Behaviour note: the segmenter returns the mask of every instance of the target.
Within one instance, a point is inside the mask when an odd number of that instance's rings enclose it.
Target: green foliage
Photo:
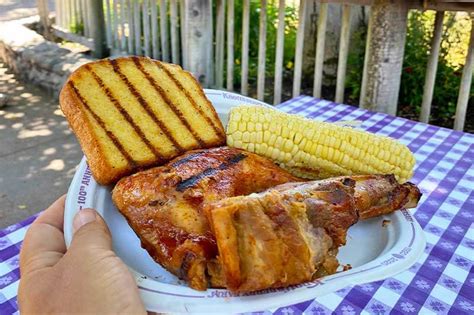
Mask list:
[[[361,86],[363,74],[364,59],[367,33],[367,25],[361,25],[353,34],[351,41],[351,45],[347,63],[346,81],[345,85],[348,98],[347,103],[352,104],[358,104],[359,99],[361,90]]]
[[[82,22],[78,22],[74,21],[69,25],[69,31],[76,34],[83,34],[84,32],[84,24]]]
[[[402,84],[399,96],[399,104],[403,106],[409,105],[413,109],[418,116],[422,100],[426,70],[433,32],[434,19],[435,15],[434,12],[428,12],[412,11],[409,16],[407,39],[402,76]],[[460,83],[462,72],[462,62],[464,62],[467,47],[465,47],[464,56],[459,53],[456,59],[451,52],[458,49],[463,43],[464,33],[469,34],[469,30],[462,29],[457,21],[458,18],[454,12],[447,12],[444,21],[444,26],[436,79],[432,105],[434,110],[433,114],[440,118],[450,118],[455,114],[457,98],[459,91]]]
[[[258,57],[260,1],[256,0],[251,0],[249,14],[249,84],[256,82],[258,67]],[[295,7],[291,6],[286,6],[285,11],[285,23],[284,60],[283,65],[287,70],[292,69],[293,65],[294,59],[298,21],[298,13]],[[271,4],[267,5],[267,27],[266,72],[266,78],[274,77],[274,66],[276,51],[276,44],[278,21],[278,7]],[[236,85],[240,85],[241,79],[241,73],[240,68],[242,53],[242,25],[243,1],[236,1],[234,17],[235,36],[234,43],[234,52],[235,62],[234,81]]]

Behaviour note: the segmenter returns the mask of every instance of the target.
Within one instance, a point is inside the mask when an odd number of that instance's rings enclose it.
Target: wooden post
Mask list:
[[[466,59],[461,80],[461,84],[457,103],[454,127],[455,130],[463,130],[465,121],[468,102],[471,88],[472,78],[474,67],[474,15],[471,14],[471,33],[468,52]]]
[[[248,57],[249,51],[249,24],[250,0],[243,0],[243,6],[242,29],[242,46],[241,69],[241,92],[244,96],[248,94],[248,63],[249,55]]]
[[[212,36],[212,4],[211,0],[189,0],[184,2],[185,20],[184,19],[186,32],[183,50],[190,52],[185,54],[186,59],[184,63],[186,67],[199,81],[205,87],[209,87],[212,83],[212,67],[213,63]]]
[[[224,38],[225,32],[225,8],[226,0],[218,0],[216,5],[217,9],[216,18],[216,36],[215,40],[216,44],[215,69],[215,76],[216,88],[221,89],[223,88],[224,64],[224,44],[225,36]]]
[[[107,47],[111,50],[113,46],[112,31],[112,17],[111,11],[110,2],[111,1],[107,0],[105,2],[106,6],[106,10],[105,14],[106,18],[106,37]],[[84,31],[86,38],[87,36],[88,30],[88,26],[86,26],[88,23],[88,18],[85,13],[84,20]],[[83,0],[85,11],[87,11],[87,2],[90,0]]]
[[[133,11],[133,7],[132,0],[127,0],[127,11],[128,31],[128,48],[127,52],[132,55],[134,51],[134,30]]]
[[[141,20],[141,15],[140,4],[138,0],[135,0],[133,5],[134,13],[134,28],[133,26],[135,33],[135,54],[138,55],[143,55],[143,53],[141,41],[141,23],[140,18]]]
[[[299,23],[297,33],[295,55],[294,73],[293,80],[293,89],[292,93],[293,97],[300,95],[301,84],[302,66],[303,52],[304,40],[306,17],[305,10],[308,0],[300,0],[299,17]]]
[[[156,1],[152,1],[151,8],[151,12],[152,42],[152,55],[154,59],[159,59],[160,57],[160,42],[158,36],[158,10],[157,5],[158,5]]]
[[[234,60],[234,0],[229,0],[228,6],[227,17],[227,78],[226,82],[227,86],[227,90],[233,91]]]
[[[168,32],[168,24],[167,5],[166,0],[161,0],[160,3],[160,24],[161,38],[162,60],[168,62],[170,59],[169,49]]]
[[[127,51],[127,38],[125,33],[126,15],[125,0],[121,0],[120,5],[120,28],[121,32],[120,36],[121,42],[120,46],[122,53],[126,53]]]
[[[364,66],[363,80],[360,99],[360,106],[364,108],[395,115],[397,110],[397,104],[400,85],[406,35],[408,4],[403,0],[374,0],[371,10],[367,39],[366,56]]]
[[[274,99],[273,104],[276,105],[281,102],[281,96],[282,84],[283,70],[284,48],[284,38],[285,16],[285,0],[279,0],[278,26],[276,47],[275,68],[274,94]]]
[[[351,4],[344,4],[342,10],[342,17],[341,30],[338,62],[337,75],[336,90],[335,101],[341,104],[344,100],[345,83],[347,62],[349,47],[350,32],[351,20]]]
[[[103,7],[102,5],[102,1],[88,0],[88,6],[87,6],[89,10],[88,14],[90,21],[91,31],[90,31],[92,39],[94,40],[94,48],[92,54],[95,58],[101,58],[105,57],[107,53],[106,44],[106,36]]]
[[[144,0],[142,3],[142,8],[143,30],[143,37],[144,55],[148,57],[152,56],[151,55],[150,38],[150,23],[149,8],[150,4],[149,0]]]
[[[317,34],[316,48],[315,59],[314,82],[313,89],[313,96],[317,98],[321,97],[323,70],[324,63],[325,43],[327,26],[328,8],[328,3],[321,3],[318,21]]]
[[[441,38],[442,40],[444,11],[438,11],[436,14],[434,31],[431,45],[431,49],[426,72],[425,80],[423,97],[421,111],[419,119],[421,122],[428,123],[429,121],[432,100],[434,87],[436,76],[440,48]]]
[[[50,28],[51,24],[50,23],[49,16],[48,1],[46,0],[37,0],[38,13],[40,18],[40,23],[42,28],[43,34],[47,39],[51,39],[51,33]]]
[[[258,60],[257,86],[257,98],[262,101],[264,100],[265,78],[265,73],[266,51],[266,41],[267,19],[267,0],[261,0],[260,16],[259,37]]]
[[[187,47],[186,42],[185,44],[186,39],[186,35],[187,33],[185,28],[186,24],[185,22],[187,18],[185,8],[185,1],[187,0],[180,0],[180,14],[179,12],[180,20],[180,27],[181,45],[182,49],[181,50],[182,59],[181,60],[181,64],[183,68],[187,69],[187,65],[185,63],[187,59],[187,51],[183,48]]]
[[[172,63],[177,64],[181,63],[180,62],[180,52],[179,47],[180,49],[178,34],[178,5],[177,0],[171,0],[170,3],[170,20],[171,24],[170,28],[171,44],[171,57]]]

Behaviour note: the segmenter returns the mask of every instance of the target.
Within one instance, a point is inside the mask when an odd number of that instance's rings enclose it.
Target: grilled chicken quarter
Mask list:
[[[191,151],[173,160],[164,166],[154,168],[134,174],[119,181],[113,190],[112,199],[117,207],[140,238],[143,246],[153,258],[170,272],[187,281],[191,287],[200,290],[204,290],[209,286],[207,272],[209,265],[212,270],[218,268],[216,259],[217,251],[216,243],[203,210],[205,204],[229,197],[264,191],[266,189],[280,184],[300,180],[274,164],[269,160],[252,153],[228,147],[219,147],[211,149]]]

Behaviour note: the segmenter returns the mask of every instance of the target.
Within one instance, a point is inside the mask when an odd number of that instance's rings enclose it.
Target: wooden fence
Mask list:
[[[235,6],[234,0],[215,0],[215,14],[212,0],[111,0],[100,1],[90,0],[56,0],[56,24],[54,28],[57,34],[84,44],[92,49],[97,49],[102,40],[112,56],[129,54],[150,56],[154,58],[179,64],[194,73],[203,85],[221,89],[234,90],[233,74],[235,67],[240,66],[241,80],[240,93],[247,95],[249,91],[249,41],[258,39],[249,37],[250,0],[243,0],[242,29],[234,30]],[[341,3],[342,9],[335,98],[335,102],[343,102],[350,36],[351,12],[355,6],[371,5],[360,103],[360,107],[396,114],[406,34],[407,14],[409,9],[437,9],[434,32],[426,75],[420,120],[428,123],[438,62],[444,10],[474,11],[474,4],[443,1],[367,0],[335,1],[317,1],[320,5],[318,21],[314,72],[313,93],[314,97],[321,97],[323,77],[323,66],[328,15],[328,2]],[[271,65],[266,63],[267,0],[260,0],[258,60],[258,72],[256,80],[256,94],[258,99],[265,100],[265,68],[274,67],[273,94],[273,104],[280,103],[282,99],[285,5],[290,1],[278,0],[278,25],[277,29],[275,63]],[[300,0],[292,89],[292,96],[298,96],[301,91],[303,63],[303,48],[305,44],[305,29],[308,24],[306,10],[316,0]],[[474,61],[474,31],[473,27],[459,92],[454,129],[463,130],[471,84]],[[235,56],[234,47],[236,32],[242,32],[242,56]],[[240,57],[240,65],[234,61]],[[101,15],[93,10],[102,10]]]

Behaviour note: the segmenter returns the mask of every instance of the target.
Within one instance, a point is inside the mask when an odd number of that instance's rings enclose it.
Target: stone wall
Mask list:
[[[77,67],[94,59],[83,54],[72,51],[61,47],[56,43],[46,40],[36,32],[25,26],[36,22],[40,19],[37,17],[33,17],[9,22],[0,23],[0,57],[10,69],[19,75],[24,80],[31,82],[47,89],[57,95],[68,77]]]

